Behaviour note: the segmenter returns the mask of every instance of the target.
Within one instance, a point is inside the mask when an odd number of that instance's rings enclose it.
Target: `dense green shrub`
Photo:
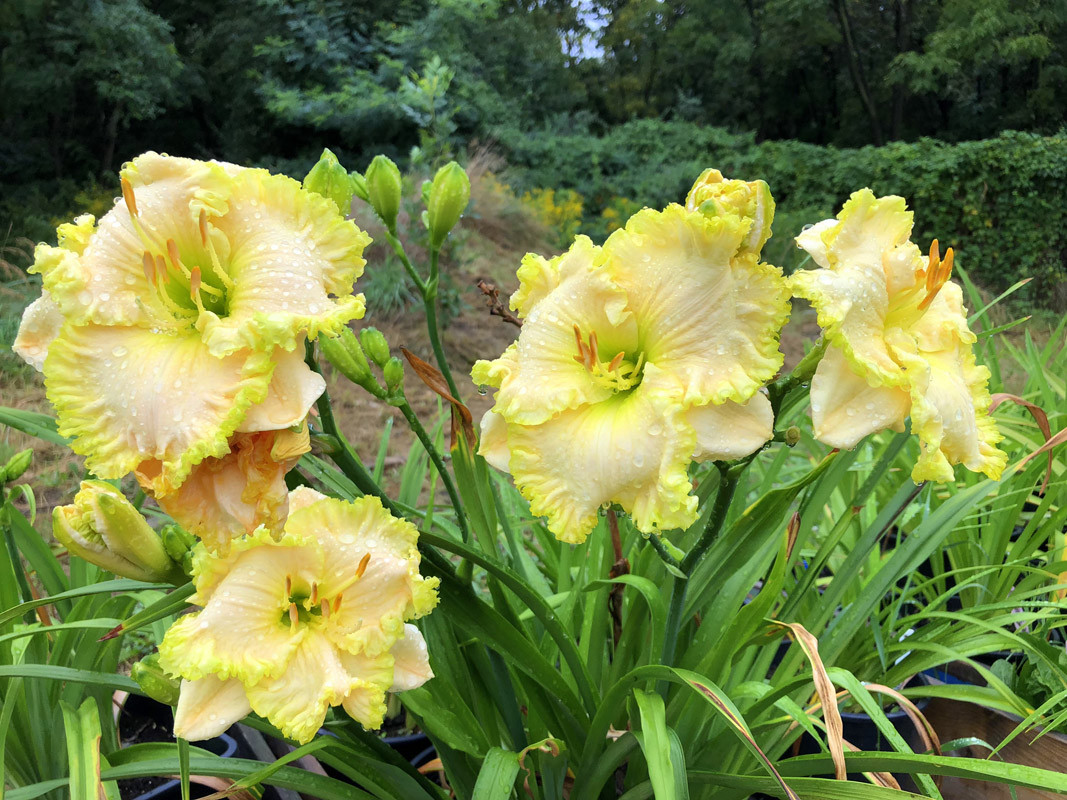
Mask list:
[[[776,244],[787,267],[795,265],[788,242],[780,241],[795,234],[798,223],[815,222],[836,212],[852,191],[868,185],[877,193],[905,195],[916,214],[916,240],[926,242],[933,238],[957,249],[958,261],[979,283],[1001,290],[1023,276],[1034,277],[1024,295],[1035,302],[1062,308],[1067,302],[1067,132],[1048,137],[1010,131],[988,140],[950,144],[930,139],[855,149],[841,149],[790,141],[755,142],[753,137],[683,122],[641,120],[615,127],[600,136],[579,132],[561,136],[550,131],[501,131],[498,138],[512,167],[507,178],[521,191],[540,186],[575,189],[585,200],[585,218],[590,225],[617,196],[631,197],[652,207],[681,199],[700,170],[713,164],[729,176],[766,179],[779,205]]]

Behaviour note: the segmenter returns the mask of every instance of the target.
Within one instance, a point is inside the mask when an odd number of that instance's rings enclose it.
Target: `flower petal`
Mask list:
[[[306,587],[316,581],[323,572],[323,556],[320,548],[289,535],[276,543],[265,529],[259,529],[255,535],[235,541],[226,557],[213,556],[201,550],[193,557],[197,592],[190,601],[204,606],[202,611],[179,618],[167,633],[159,647],[161,665],[169,672],[194,681],[212,673],[222,679],[236,676],[248,686],[267,676],[279,674],[286,669],[295,651],[311,629],[306,624],[291,629],[288,616],[290,598],[286,591],[287,585]]]
[[[227,441],[251,405],[264,399],[273,366],[266,354],[238,354],[222,359],[211,356],[195,334],[173,335],[135,328],[89,326],[73,327],[68,324],[50,347],[44,366],[47,393],[58,414],[60,434],[72,438],[71,449],[86,457],[87,466],[100,478],[119,478],[151,459],[161,462],[158,476],[151,482],[154,493],[163,494],[180,485],[195,464],[210,456],[224,456],[229,450]]]
[[[826,219],[804,229],[795,239],[798,246],[806,251],[818,266],[826,269],[830,268],[827,250],[827,246],[823,236],[831,230],[835,229],[838,223],[838,219]]]
[[[696,519],[696,498],[690,495],[691,485],[686,472],[696,443],[695,431],[680,417],[681,408],[664,402],[664,392],[655,385],[670,379],[653,364],[646,364],[642,384],[631,392],[563,413],[537,426],[508,425],[510,468],[516,484],[530,502],[532,514],[547,516],[549,530],[560,540],[580,544],[596,524],[598,508],[614,501],[632,515],[636,527],[645,532],[688,526]]]
[[[693,457],[697,460],[729,460],[743,457],[756,451],[773,436],[773,412],[769,399],[762,393],[758,392],[743,405],[730,401],[720,405],[710,404],[692,407],[685,412],[684,420],[696,430],[697,444]]]
[[[78,230],[65,232],[63,248],[37,248],[34,270],[43,274],[45,288],[52,293],[67,319],[77,324],[128,325],[174,328],[175,321],[144,274],[143,257],[146,250],[161,257],[167,253],[167,241],[172,239],[181,253],[200,251],[199,215],[202,209],[209,218],[224,214],[231,180],[218,164],[160,155],[149,151],[124,166],[121,176],[130,183],[138,214],[136,224],[125,201],[121,200],[101,219],[94,233],[91,218],[80,217]]]
[[[342,705],[349,716],[361,723],[366,730],[373,730],[381,727],[386,711],[386,692],[392,684],[394,671],[394,657],[391,652],[386,652],[372,658],[363,653],[355,655],[342,650],[337,652],[342,664],[353,680],[350,690]]]
[[[482,418],[480,427],[481,431],[478,452],[489,464],[504,472],[509,472],[510,449],[508,445],[507,424],[503,417],[491,408]]]
[[[215,738],[248,715],[252,710],[243,684],[236,679],[221,680],[212,674],[195,681],[182,680],[179,698],[175,712],[174,725],[174,736],[191,741],[197,741]]]
[[[64,321],[62,314],[48,292],[43,291],[41,296],[34,301],[24,310],[17,335],[12,345],[12,350],[38,371],[42,371],[49,346],[58,335]]]
[[[391,652],[394,659],[392,683],[388,691],[399,692],[417,688],[435,676],[429,662],[426,641],[417,627],[406,623],[403,636],[393,647]]]
[[[326,388],[322,376],[310,369],[304,361],[304,349],[302,344],[292,351],[276,350],[273,355],[274,371],[265,399],[250,408],[238,428],[239,432],[270,431],[293,427],[303,422],[312,406]]]
[[[524,303],[529,309],[513,351],[508,351],[495,363],[475,368],[475,381],[494,383],[499,381],[495,410],[510,422],[531,425],[545,421],[561,410],[601,401],[614,394],[611,387],[594,379],[587,365],[580,361],[575,327],[583,341],[596,334],[601,361],[610,361],[620,350],[637,356],[637,325],[626,310],[626,295],[595,264],[600,251],[583,237],[579,237],[570,251],[552,262],[558,271],[558,283],[533,304]]]
[[[228,213],[213,222],[216,234],[225,240],[228,253],[228,271],[236,286],[229,293],[227,315],[208,319],[201,329],[211,351],[221,356],[249,346],[261,350],[276,347],[294,350],[304,334],[313,339],[321,332],[336,336],[349,320],[361,318],[365,308],[363,295],[352,295],[353,285],[366,264],[361,254],[371,239],[351,221],[345,219],[331,200],[303,189],[297,180],[249,168],[234,175]]]
[[[907,336],[901,334],[892,339],[894,354],[908,370],[911,388],[913,431],[919,436],[921,453],[912,475],[914,480],[952,481],[954,476],[953,466],[961,463],[970,470],[983,473],[995,480],[999,479],[1006,464],[1007,455],[995,446],[1003,438],[989,414],[990,398],[988,389],[989,369],[977,364],[973,349],[974,335],[967,326],[959,285],[948,283],[943,286],[927,312]]]
[[[798,244],[828,263],[828,269],[795,272],[789,279],[794,294],[810,301],[818,313],[818,321],[830,342],[839,347],[856,372],[873,385],[904,386],[907,377],[889,352],[885,339],[888,318],[905,299],[918,301],[918,296],[903,298],[899,293],[913,288],[923,264],[917,248],[908,240],[913,219],[902,198],[893,196],[876,199],[868,188],[852,194],[836,221],[826,220],[797,238]]]
[[[298,486],[289,493],[289,512],[290,514],[327,498],[327,496],[308,486]]]
[[[750,222],[734,215],[711,217],[672,204],[662,212],[646,209],[634,215],[624,228],[612,234],[605,245],[605,269],[626,293],[630,309],[638,323],[641,346],[647,360],[677,377],[683,384],[685,405],[745,401],[778,372],[784,358],[778,350],[778,335],[789,314],[789,293],[779,268],[759,263],[757,253],[738,253]]]
[[[836,346],[829,346],[817,368],[811,384],[811,401],[814,436],[817,440],[835,448],[852,449],[866,436],[888,428],[898,431],[904,431],[904,422],[910,410],[911,400],[906,390],[893,386],[872,386],[867,379],[857,374],[852,364]]]
[[[293,436],[287,431],[269,431],[255,434],[235,434],[229,441],[230,452],[220,458],[207,458],[194,467],[184,482],[174,491],[155,497],[161,508],[190,532],[201,538],[210,549],[225,552],[232,538],[250,533],[262,524],[275,534],[280,534],[288,512],[288,489],[284,478],[300,456],[279,461],[274,455],[277,439]],[[160,462],[143,462],[136,473],[142,485],[151,486]]]
[[[342,704],[353,686],[353,680],[341,663],[338,652],[323,634],[311,630],[293,654],[285,671],[262,679],[246,688],[252,709],[258,714],[265,717],[288,737],[303,744],[311,740],[322,726],[328,707]]]
[[[326,570],[319,583],[319,595],[328,598],[341,597],[338,608],[328,617],[327,630],[334,641],[352,653],[364,652],[373,657],[389,650],[404,631],[404,621],[428,613],[437,603],[436,588],[437,580],[424,578],[419,574],[418,531],[410,522],[391,516],[376,497],[366,496],[350,502],[329,498],[292,512],[286,525],[286,533],[316,540],[324,550]],[[365,557],[364,572],[358,577],[358,566]]]

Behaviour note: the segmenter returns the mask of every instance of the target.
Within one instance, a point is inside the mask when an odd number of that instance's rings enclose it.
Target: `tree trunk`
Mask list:
[[[112,172],[112,167],[121,112],[120,106],[116,105],[112,111],[107,121],[105,131],[105,147],[101,163],[101,174],[108,174]]]
[[[896,50],[897,56],[909,50],[910,28],[910,15],[909,0],[897,0],[895,14]],[[894,84],[892,96],[892,114],[890,140],[899,140],[902,136],[902,129],[905,93],[905,86],[899,82]]]
[[[840,23],[845,44],[850,74],[857,92],[868,115],[871,128],[873,143],[880,146],[884,141],[881,125],[876,108],[870,93],[862,63],[852,35],[851,24],[845,4],[845,0],[835,0],[834,9]]]

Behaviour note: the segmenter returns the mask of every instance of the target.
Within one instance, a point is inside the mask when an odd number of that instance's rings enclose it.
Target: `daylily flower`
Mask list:
[[[290,738],[306,743],[323,724],[328,707],[340,705],[367,729],[380,727],[385,709],[385,692],[415,688],[432,677],[425,643],[417,628],[404,622],[428,613],[437,604],[436,579],[419,575],[418,531],[411,523],[393,517],[370,495],[351,502],[331,499],[303,487],[290,494],[290,512],[282,537],[276,540],[265,527],[233,542],[226,556],[213,555],[201,546],[194,555],[195,603],[204,610],[178,619],[159,646],[161,667],[183,680],[175,720],[175,735],[191,740],[213,737],[252,711],[266,718]]]
[[[363,296],[351,294],[354,280],[361,274],[369,237],[341,215],[333,201],[302,189],[297,181],[261,170],[146,153],[124,166],[121,175],[123,197],[98,223],[88,214],[58,228],[59,246],[38,245],[33,270],[43,276],[43,295],[26,310],[14,350],[44,372],[47,395],[57,410],[59,429],[98,477],[115,479],[135,470],[143,485],[159,498],[180,488],[197,465],[232,454],[235,436],[299,427],[324,387],[321,378],[303,363],[303,341],[320,333],[337,334],[348,320],[363,316]],[[202,528],[192,511],[186,524]]]
[[[954,257],[951,247],[942,261],[936,239],[927,258],[911,240],[912,216],[901,196],[877,197],[867,188],[853,194],[836,219],[825,220],[803,232],[796,240],[822,269],[796,272],[789,280],[795,294],[812,302],[829,346],[812,379],[811,398],[815,438],[834,447],[850,449],[868,434],[889,428],[901,431],[909,414],[922,451],[911,475],[915,481],[951,481],[955,463],[998,480],[1007,457],[996,445],[1002,438],[989,414],[988,369],[976,364],[973,346],[977,336],[969,329],[960,287],[949,280]]]
[[[582,542],[596,523],[599,507],[615,502],[631,514],[638,529],[647,532],[690,525],[698,514],[687,469],[692,459],[734,459],[754,452],[772,436],[771,404],[759,389],[782,365],[777,336],[789,313],[788,291],[779,269],[758,261],[773,215],[773,202],[764,182],[724,181],[718,172],[708,170],[695,184],[685,207],[673,204],[662,211],[644,209],[610,237],[602,248],[580,235],[568,252],[550,261],[530,253],[519,268],[520,289],[511,297],[511,307],[524,318],[519,338],[496,361],[478,361],[472,372],[475,383],[496,386],[495,407],[483,417],[480,452],[493,465],[510,472],[536,515],[546,515],[550,531],[566,542]]]

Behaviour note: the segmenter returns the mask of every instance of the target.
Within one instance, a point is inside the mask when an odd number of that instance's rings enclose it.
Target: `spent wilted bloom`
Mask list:
[[[535,514],[547,516],[549,529],[562,541],[581,542],[595,525],[599,507],[615,502],[632,515],[637,528],[646,532],[687,526],[696,520],[697,502],[686,470],[693,459],[732,459],[754,452],[772,436],[771,403],[759,390],[782,366],[777,337],[789,314],[789,295],[780,269],[760,262],[759,253],[769,234],[774,205],[764,182],[724,181],[719,172],[710,169],[694,185],[686,205],[638,212],[601,247],[580,235],[566,254],[550,260],[528,254],[518,271],[521,286],[511,299],[511,308],[524,318],[519,338],[496,361],[478,361],[472,372],[475,383],[496,386],[495,405],[483,418],[480,451],[496,467],[509,471]]]
[[[437,579],[419,575],[418,531],[411,523],[391,516],[376,498],[368,496],[349,502],[328,498],[303,487],[293,492],[283,535],[276,540],[265,527],[233,541],[225,557],[199,547],[192,560],[196,593],[190,600],[204,610],[179,618],[160,644],[160,664],[168,673],[183,678],[175,722],[175,735],[188,739],[211,738],[252,711],[266,718],[287,736],[306,743],[323,724],[328,707],[340,705],[367,729],[380,727],[385,709],[385,692],[415,688],[433,676],[421,633],[406,621],[429,613],[437,602]]]
[[[988,369],[976,363],[973,346],[977,336],[969,329],[960,286],[949,280],[954,259],[951,247],[942,259],[935,239],[926,258],[910,239],[913,220],[903,198],[895,196],[876,198],[869,188],[854,193],[836,219],[825,220],[804,231],[797,240],[821,269],[796,272],[789,280],[795,294],[812,302],[829,345],[810,385],[815,438],[836,448],[853,448],[864,436],[886,428],[901,431],[909,414],[913,431],[919,438],[921,453],[911,475],[915,481],[951,481],[955,463],[998,479],[1006,463],[1006,454],[995,446],[1002,438],[989,414]]]
[[[58,228],[58,246],[38,245],[32,270],[43,275],[43,295],[27,309],[13,349],[44,373],[47,395],[57,411],[59,430],[96,476],[113,479],[135,471],[144,486],[160,499],[175,492],[202,462],[219,474],[211,460],[229,456],[235,435],[298,430],[324,383],[303,363],[303,341],[320,333],[335,334],[350,320],[364,314],[363,296],[352,294],[353,283],[362,272],[367,235],[343,217],[333,201],[303,189],[297,181],[262,170],[147,153],[126,164],[121,173],[122,196],[99,222],[88,214]],[[182,522],[194,529],[209,527],[216,520],[200,520],[192,510]],[[263,498],[245,496],[241,502],[258,507]],[[248,526],[234,526],[232,533],[244,533]],[[184,507],[171,501],[179,518]]]

